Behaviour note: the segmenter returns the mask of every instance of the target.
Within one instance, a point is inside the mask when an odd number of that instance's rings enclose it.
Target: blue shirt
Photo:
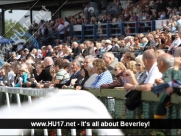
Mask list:
[[[110,72],[111,71],[106,70],[106,71],[97,76],[95,80],[91,85],[91,88],[97,88],[95,89],[99,88],[102,84],[108,84],[113,82],[112,76]]]

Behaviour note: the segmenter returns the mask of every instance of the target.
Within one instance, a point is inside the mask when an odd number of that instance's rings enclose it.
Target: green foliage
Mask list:
[[[16,30],[18,32],[26,32],[27,30],[24,26],[23,28],[23,24],[22,26],[19,22],[14,21],[11,19],[9,20],[5,20],[5,37],[8,38],[9,38],[14,35],[15,31],[13,30]]]

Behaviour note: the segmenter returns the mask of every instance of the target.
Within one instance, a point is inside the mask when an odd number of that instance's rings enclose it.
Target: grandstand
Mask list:
[[[106,107],[109,114],[105,117],[117,119],[181,119],[180,100],[180,83],[180,69],[181,63],[180,59],[181,53],[181,0],[152,0],[148,1],[144,0],[76,0],[72,1],[46,0],[37,1],[33,0],[24,1],[20,0],[15,1],[5,1],[0,3],[1,13],[1,24],[2,36],[5,32],[4,27],[4,12],[7,10],[27,10],[32,6],[30,10],[30,15],[25,15],[27,19],[30,19],[31,25],[28,31],[15,33],[11,40],[27,37],[29,41],[23,41],[12,45],[12,49],[8,53],[9,57],[4,56],[5,62],[1,68],[0,75],[0,93],[0,105],[6,105],[9,109],[12,103],[17,103],[20,108],[22,102],[30,102],[36,98],[44,97],[51,91],[54,97],[54,89],[60,91],[59,95],[66,94],[66,89],[70,89],[67,94],[71,93],[77,95],[83,93],[90,95],[90,93],[97,97],[104,105],[102,109]],[[124,130],[125,135],[181,135],[177,126],[170,129],[159,126],[160,130],[145,129],[133,130]],[[51,12],[52,16],[51,20],[46,20],[40,16],[38,21],[34,19],[32,12],[41,10],[46,11],[46,8]],[[89,104],[99,112],[96,103],[87,102],[83,95],[79,100],[78,106],[82,107],[80,103]],[[52,132],[60,135],[62,130],[57,129]],[[91,129],[85,129],[87,135],[92,135]],[[41,117],[42,111],[47,109],[42,106],[38,116]],[[45,127],[43,135],[48,135],[49,131]],[[72,102],[69,106],[78,104],[71,98]],[[75,129],[71,129],[71,134],[76,135]],[[18,114],[18,110],[13,106],[13,111]],[[38,99],[40,106],[44,102]],[[32,136],[37,131],[31,130]],[[91,93],[82,91],[78,92],[78,90],[85,90]],[[51,112],[52,117],[54,115],[53,108]],[[61,107],[63,102],[59,98]],[[46,107],[51,109],[51,104]],[[11,116],[4,114],[3,117]],[[26,110],[23,109],[22,115]],[[84,116],[80,113],[79,117]],[[58,107],[60,103],[56,103]],[[3,113],[7,113],[5,109]],[[30,117],[28,113],[26,117]],[[33,106],[30,107],[34,110]],[[73,113],[71,108],[69,109]]]

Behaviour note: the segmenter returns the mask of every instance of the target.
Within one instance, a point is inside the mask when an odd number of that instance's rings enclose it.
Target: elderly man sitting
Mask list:
[[[118,59],[116,58],[115,57],[113,53],[111,52],[107,52],[103,54],[103,59],[105,63],[107,68],[111,73],[114,79],[115,76],[114,73],[114,68],[117,63],[118,63]]]

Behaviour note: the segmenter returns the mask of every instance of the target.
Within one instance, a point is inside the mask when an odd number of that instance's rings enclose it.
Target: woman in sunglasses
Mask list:
[[[139,84],[143,84],[147,76],[146,73],[146,69],[145,71],[144,65],[141,59],[137,59],[139,60],[136,60],[136,64],[134,65],[136,65],[137,73],[135,74],[135,78],[136,78]]]
[[[135,75],[134,72],[131,70],[126,70],[125,73],[132,78],[131,79],[130,81],[135,85],[142,84],[143,84],[147,76],[144,64],[142,60],[142,56],[141,56],[137,58],[136,57],[136,62],[135,66],[136,66],[137,73]]]
[[[104,84],[100,86],[100,89],[113,89],[115,87],[120,87],[124,86],[123,78],[124,72],[126,69],[125,65],[121,62],[120,62],[116,64],[114,68],[114,73],[116,77],[116,81],[115,79],[112,83],[108,84]]]

